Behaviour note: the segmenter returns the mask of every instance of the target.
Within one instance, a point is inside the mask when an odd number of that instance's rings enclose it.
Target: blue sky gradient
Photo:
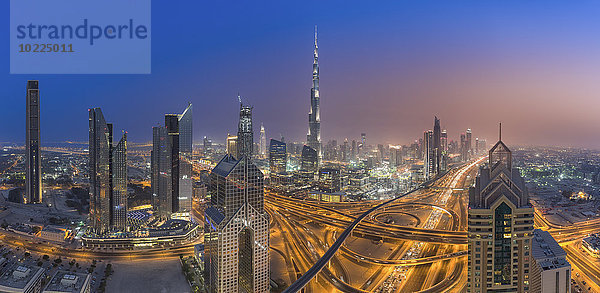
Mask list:
[[[313,26],[319,25],[323,139],[356,139],[365,131],[372,142],[407,143],[422,136],[422,131],[432,127],[434,114],[440,118],[451,139],[457,139],[461,131],[472,127],[475,136],[494,140],[498,122],[503,121],[505,140],[517,144],[546,144],[599,147],[600,103],[600,2],[591,1],[273,1],[152,1],[152,75],[9,75],[9,1],[1,1],[0,9],[4,14],[0,35],[5,45],[0,47],[0,142],[23,142],[25,134],[25,84],[28,79],[40,79],[42,115],[42,141],[87,141],[87,108],[101,107],[107,120],[128,131],[130,141],[139,142],[151,141],[151,126],[164,122],[164,113],[181,112],[190,100],[194,105],[194,134],[197,142],[205,135],[222,142],[228,132],[236,132],[238,91],[254,108],[255,133],[263,122],[269,138],[283,136],[292,140],[306,140],[312,65]]]

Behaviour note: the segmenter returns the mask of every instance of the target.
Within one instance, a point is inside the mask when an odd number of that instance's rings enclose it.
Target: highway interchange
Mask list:
[[[302,287],[307,292],[460,292],[466,287],[466,241],[468,189],[475,177],[481,159],[452,170],[431,185],[394,200],[372,212],[359,224],[322,269],[306,286],[294,287],[289,292]],[[316,265],[340,236],[343,230],[368,210],[380,204],[384,201],[370,201],[347,203],[328,203],[284,197],[273,193],[266,193],[266,207],[272,218],[271,224],[274,237],[282,237],[281,241],[272,244],[273,248],[284,255],[289,281],[294,282]],[[536,212],[535,223],[537,228],[548,230],[567,252],[577,283],[593,292],[600,292],[600,261],[592,258],[581,249],[581,238],[600,230],[600,219],[591,220],[576,226],[564,227],[549,223],[540,213]],[[385,247],[386,253],[374,253],[381,248]]]
[[[468,189],[476,175],[478,164],[484,157],[475,162],[453,169],[432,184],[390,202],[368,214],[341,244],[326,264],[304,288],[306,292],[459,292],[466,286],[466,241]],[[291,198],[267,192],[265,196],[265,206],[271,217],[271,243],[272,259],[282,262],[283,272],[276,272],[283,276],[288,285],[310,270],[333,245],[347,227],[366,211],[383,203],[379,201],[329,203]],[[567,227],[551,224],[536,210],[535,224],[537,228],[548,230],[568,253],[568,257],[579,285],[600,293],[600,261],[591,257],[581,249],[581,238],[600,230],[600,218]],[[132,251],[94,251],[64,248],[55,244],[38,242],[3,230],[0,241],[11,246],[20,247],[42,254],[87,259],[159,259],[172,258],[193,253],[193,244],[172,248]],[[195,205],[193,216],[197,222],[203,219],[201,206]]]

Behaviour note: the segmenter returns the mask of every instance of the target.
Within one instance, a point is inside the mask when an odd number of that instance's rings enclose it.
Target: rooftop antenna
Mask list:
[[[239,91],[237,96],[239,103],[242,103],[241,97],[239,93]]]
[[[502,125],[500,121],[499,126],[499,141],[501,141],[502,129]]]

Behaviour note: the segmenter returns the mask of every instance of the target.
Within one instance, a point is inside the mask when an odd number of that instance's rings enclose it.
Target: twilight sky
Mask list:
[[[101,107],[107,120],[128,131],[130,142],[150,141],[153,125],[164,122],[164,113],[181,112],[190,100],[194,105],[194,140],[199,142],[204,135],[222,142],[228,132],[235,133],[239,106],[236,97],[238,91],[254,108],[255,136],[264,122],[268,137],[305,140],[310,96],[314,24],[319,25],[322,139],[356,139],[365,131],[370,142],[407,143],[422,136],[423,131],[433,127],[433,115],[438,116],[452,140],[467,128],[473,128],[474,137],[488,138],[488,144],[497,137],[497,122],[503,122],[503,139],[510,144],[568,145],[600,148],[600,2],[594,1],[316,1],[187,1],[152,1],[152,75],[9,75],[9,1],[1,1],[0,9],[3,13],[0,37],[4,43],[0,50],[0,127],[0,142],[23,142],[25,134],[25,87],[27,79],[40,79],[42,142],[87,141],[87,108]]]

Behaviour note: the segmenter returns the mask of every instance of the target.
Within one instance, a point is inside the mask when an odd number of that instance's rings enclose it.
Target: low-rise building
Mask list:
[[[533,231],[532,248],[532,252],[530,290],[534,293],[538,292],[547,293],[570,293],[571,267],[566,258],[566,253],[548,232],[537,229]]]
[[[171,219],[164,222],[133,232],[126,234],[112,234],[105,236],[101,236],[91,233],[86,234],[81,238],[83,247],[90,249],[137,249],[167,247],[172,247],[192,242],[198,237],[202,235],[202,231],[197,224],[188,221],[177,219]]]
[[[592,235],[590,236],[582,239],[582,247],[591,255],[597,258],[600,257],[600,238],[596,235]]]
[[[42,228],[42,229],[39,233],[39,237],[45,240],[50,241],[60,242],[64,242],[67,236],[67,231],[64,229],[57,228],[48,226],[46,226]]]
[[[63,293],[67,292],[74,293],[87,293],[91,292],[91,275],[89,274],[64,271],[61,270],[56,272],[47,285],[42,293]]]
[[[18,262],[8,266],[10,266],[0,277],[0,292],[15,293],[37,293],[41,292],[42,281],[44,269],[36,266],[29,266]]]
[[[309,198],[312,199],[320,201],[329,202],[344,202],[346,197],[345,194],[340,192],[336,193],[327,193],[319,191],[311,191],[309,194]]]

